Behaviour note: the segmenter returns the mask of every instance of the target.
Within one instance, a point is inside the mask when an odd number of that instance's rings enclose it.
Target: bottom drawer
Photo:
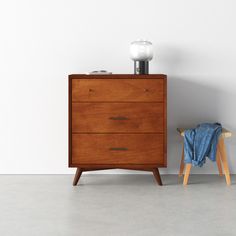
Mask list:
[[[83,164],[155,164],[164,165],[164,138],[162,134],[72,134],[72,164],[76,165]]]

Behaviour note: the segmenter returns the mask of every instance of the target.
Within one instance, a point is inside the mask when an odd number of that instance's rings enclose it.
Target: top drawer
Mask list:
[[[164,102],[164,79],[72,79],[71,85],[72,97],[72,102],[123,102]]]

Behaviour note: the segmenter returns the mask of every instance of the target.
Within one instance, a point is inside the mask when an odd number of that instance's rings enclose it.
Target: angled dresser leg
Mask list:
[[[230,174],[228,164],[226,151],[225,147],[224,140],[225,139],[221,138],[219,140],[219,149],[220,153],[223,166],[224,170],[224,172],[226,180],[227,185],[230,185],[231,183]]]
[[[186,163],[186,168],[185,172],[184,177],[183,185],[187,185],[188,184],[188,180],[191,168],[192,164],[188,163],[187,165]]]
[[[81,176],[82,172],[83,172],[81,168],[77,168],[74,179],[73,184],[73,186],[76,186]]]
[[[184,168],[184,145],[183,143],[182,154],[180,165],[179,176],[180,178],[183,174]]]
[[[221,158],[219,148],[220,148],[219,145],[217,147],[216,160],[218,168],[219,174],[221,176],[223,176],[223,174],[221,162]]]
[[[158,168],[156,168],[152,170],[154,176],[156,181],[157,181],[158,185],[162,186],[162,182],[160,174]]]

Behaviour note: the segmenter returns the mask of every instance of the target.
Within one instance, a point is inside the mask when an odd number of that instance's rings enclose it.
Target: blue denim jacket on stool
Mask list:
[[[222,132],[222,128],[221,124],[217,123],[205,123],[198,125],[196,128],[192,129],[185,130],[184,135],[184,162],[186,163],[190,163],[194,166],[198,166],[201,167],[206,161],[206,157],[213,161],[216,161],[216,155],[218,140]]]

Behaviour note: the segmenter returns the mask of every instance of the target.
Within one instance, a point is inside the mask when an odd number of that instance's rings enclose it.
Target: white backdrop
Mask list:
[[[174,130],[179,126],[191,126],[204,121],[218,121],[234,132],[236,131],[236,112],[235,108],[236,86],[236,33],[235,28],[236,16],[235,12],[236,2],[232,0],[225,1],[221,0],[167,0],[163,1],[157,0],[69,0],[0,0],[0,103],[1,107],[0,124],[0,173],[14,174],[19,173],[73,173],[74,169],[67,169],[67,75],[71,73],[82,73],[97,69],[104,69],[117,73],[133,73],[133,64],[129,57],[129,43],[138,38],[146,38],[154,43],[155,55],[153,60],[150,64],[150,73],[164,73],[168,75],[168,168],[160,172],[165,173],[177,173],[181,150],[180,139]],[[236,173],[236,138],[227,139],[227,146],[231,171]],[[216,173],[217,169],[215,164],[209,162],[202,168],[195,168],[194,173]],[[114,172],[124,173],[118,170]]]

